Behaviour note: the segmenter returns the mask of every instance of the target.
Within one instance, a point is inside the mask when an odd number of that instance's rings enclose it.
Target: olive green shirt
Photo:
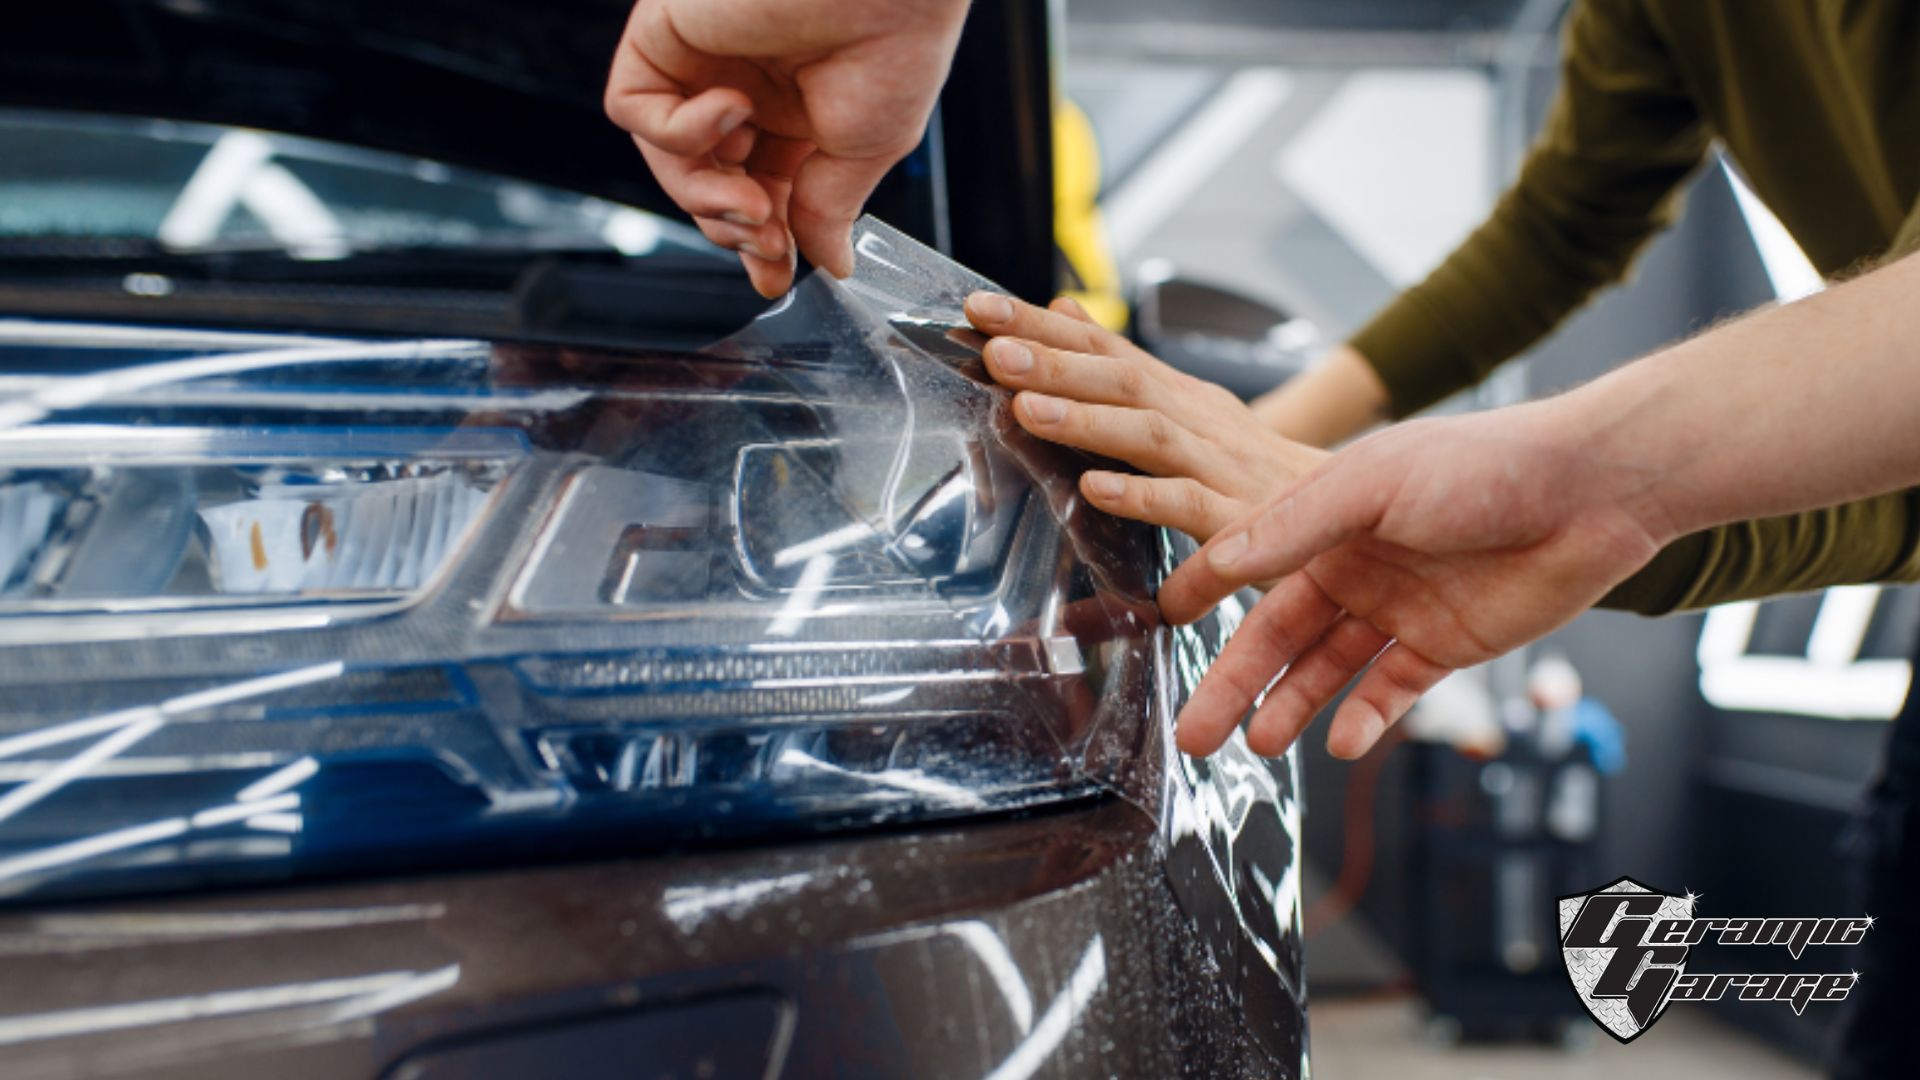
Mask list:
[[[1624,277],[1640,248],[1675,217],[1682,187],[1718,143],[1823,275],[1834,275],[1920,245],[1920,5],[1897,0],[1578,0],[1566,22],[1560,92],[1515,184],[1503,195],[1489,219],[1426,279],[1393,302],[1351,341],[1383,378],[1396,416],[1414,412],[1474,383],[1545,336],[1600,288]],[[1652,613],[1850,582],[1920,579],[1920,492],[1909,491],[1805,514],[1730,525],[1682,538],[1602,603]]]

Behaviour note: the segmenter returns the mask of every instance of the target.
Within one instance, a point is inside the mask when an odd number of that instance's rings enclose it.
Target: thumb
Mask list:
[[[868,198],[890,167],[906,154],[848,159],[817,151],[806,158],[795,175],[789,210],[789,223],[799,249],[811,263],[842,279],[854,272],[854,257],[850,237],[851,228]]]

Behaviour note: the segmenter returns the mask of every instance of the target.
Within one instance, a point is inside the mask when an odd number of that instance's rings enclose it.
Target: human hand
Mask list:
[[[1290,378],[1248,405],[1263,427],[1313,447],[1328,447],[1346,441],[1391,418],[1391,394],[1371,363],[1350,344],[1338,345],[1310,369]]]
[[[967,298],[966,310],[972,325],[995,338],[984,349],[988,370],[998,382],[1018,391],[1012,413],[1021,427],[1036,437],[1124,461],[1148,476],[1090,469],[1080,478],[1080,492],[1096,507],[1119,516],[1177,529],[1204,541],[1267,500],[1328,455],[1273,434],[1232,392],[1175,370],[1122,337],[1097,325],[1072,299],[1059,298],[1047,310],[983,291]]]
[[[667,194],[692,215],[710,241],[739,253],[757,291],[772,298],[792,286],[796,250],[838,277],[853,272],[850,226],[883,174],[917,145],[944,80],[966,11],[966,0],[637,0],[611,67],[605,98],[607,115],[633,138]]]
[[[1247,742],[1258,754],[1280,755],[1317,712],[1358,675],[1329,727],[1328,748],[1337,757],[1358,758],[1430,688],[1449,672],[1491,659],[1564,625],[1644,564],[1676,533],[1649,495],[1653,479],[1644,470],[1610,463],[1588,452],[1585,428],[1544,402],[1464,417],[1410,422],[1371,437],[1335,455],[1260,511],[1222,531],[1172,574],[1160,589],[1160,608],[1172,623],[1191,622],[1238,588],[1257,581],[1277,581],[1240,626],[1179,717],[1176,742],[1187,753],[1209,754],[1220,746],[1263,692],[1264,698],[1248,727]]]

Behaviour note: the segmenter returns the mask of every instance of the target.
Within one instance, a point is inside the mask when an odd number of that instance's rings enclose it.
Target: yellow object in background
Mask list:
[[[1109,249],[1098,204],[1101,181],[1097,140],[1091,124],[1079,106],[1062,98],[1054,115],[1055,244],[1062,257],[1062,293],[1077,300],[1093,318],[1111,330],[1124,331],[1129,321],[1129,307],[1122,293],[1118,270]]]

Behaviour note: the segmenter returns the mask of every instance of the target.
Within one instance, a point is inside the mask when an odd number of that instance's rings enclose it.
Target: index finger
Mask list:
[[[1180,712],[1176,727],[1176,743],[1184,753],[1201,756],[1213,753],[1229,738],[1247,712],[1293,659],[1313,646],[1341,616],[1341,608],[1305,575],[1296,575],[1279,582],[1246,616]]]
[[[636,4],[622,33],[609,73],[602,106],[614,124],[662,150],[687,157],[711,153],[723,138],[751,116],[753,101],[740,90],[716,86],[695,95],[669,72],[686,75],[708,64],[682,40],[659,4]]]
[[[693,95],[666,70],[669,63],[697,63],[691,52],[656,15],[657,5],[636,5],[609,70],[603,105],[609,120],[633,136],[662,188],[676,203],[696,217],[724,218],[751,226],[766,222],[773,209],[767,193],[736,166],[725,166],[712,157],[752,114],[752,98],[737,88],[715,86]]]
[[[964,305],[966,314],[975,327],[989,334],[1027,339],[1056,349],[1089,354],[1109,354],[1103,337],[1107,332],[1089,321],[1076,318],[1070,314],[1032,305],[1013,297],[982,291],[968,295]]]
[[[1219,532],[1170,574],[1158,592],[1162,614],[1174,625],[1195,621],[1237,589],[1294,574],[1316,556],[1375,526],[1384,508],[1388,494],[1351,476],[1358,470],[1343,468],[1351,451],[1335,455],[1293,483],[1266,506]]]

